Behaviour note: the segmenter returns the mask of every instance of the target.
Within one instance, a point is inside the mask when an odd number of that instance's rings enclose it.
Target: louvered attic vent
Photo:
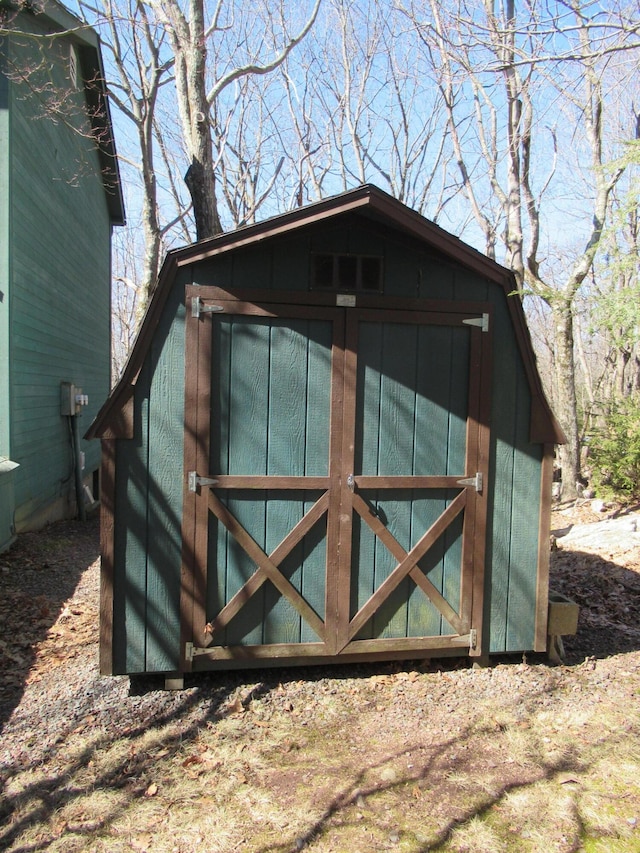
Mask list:
[[[383,266],[382,257],[348,254],[318,254],[312,255],[312,288],[321,290],[382,292]]]

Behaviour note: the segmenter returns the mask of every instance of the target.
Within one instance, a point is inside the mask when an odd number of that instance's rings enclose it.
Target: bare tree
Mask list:
[[[575,308],[583,286],[591,273],[599,251],[606,247],[604,239],[616,187],[627,165],[620,157],[620,152],[607,147],[616,137],[621,141],[632,136],[631,111],[626,116],[627,125],[621,128],[614,125],[612,117],[620,101],[625,101],[625,85],[619,90],[620,79],[616,77],[612,93],[605,91],[612,58],[616,51],[629,51],[630,42],[637,54],[637,39],[632,37],[638,28],[638,21],[627,18],[619,12],[602,22],[611,29],[601,28],[598,18],[590,18],[576,0],[571,5],[573,16],[571,27],[575,35],[577,59],[573,60],[580,72],[573,86],[563,90],[574,116],[580,119],[584,130],[584,147],[590,158],[590,229],[586,229],[582,248],[577,251],[571,268],[562,285],[554,288],[543,282],[532,282],[535,290],[552,305],[555,327],[557,403],[569,440],[563,452],[563,462],[570,473],[580,476],[580,436],[577,400],[578,386],[575,367]]]
[[[264,0],[250,7],[238,0],[220,0],[207,6],[202,0],[102,0],[101,13],[118,72],[113,91],[135,130],[137,147],[146,151],[140,167],[144,199],[141,216],[149,247],[144,278],[151,281],[159,250],[175,238],[190,239],[192,223],[199,239],[254,219],[259,211],[274,212],[372,180],[412,207],[442,222],[514,270],[522,297],[539,307],[540,339],[552,327],[554,376],[550,384],[557,411],[569,439],[563,461],[569,491],[579,475],[579,412],[577,360],[595,388],[600,373],[587,364],[588,352],[576,343],[576,315],[602,241],[616,185],[622,171],[612,129],[612,93],[607,89],[614,65],[630,67],[639,50],[637,10],[626,9],[620,0],[607,6],[575,0],[549,7],[534,1],[522,7],[511,0],[452,0],[382,4],[367,0],[324,0],[309,0],[298,8],[281,0]],[[629,99],[624,86],[616,100]],[[185,172],[189,198],[179,176]],[[617,139],[630,136],[616,127]]]
[[[392,6],[366,1],[354,3],[343,0],[332,0],[326,7],[323,21],[304,46],[304,69],[298,55],[296,69],[285,63],[283,71],[296,142],[293,156],[298,164],[298,202],[368,182],[376,183],[413,208],[437,218],[446,203],[449,189],[442,180],[447,149],[446,134],[442,133],[444,114],[435,92],[431,65],[417,63],[412,34],[407,33],[404,19]]]
[[[173,0],[149,0],[148,4],[167,33],[171,46],[177,102],[188,165],[185,180],[191,196],[198,240],[219,233],[222,229],[216,186],[216,167],[220,153],[215,145],[225,137],[220,107],[221,95],[235,82],[252,75],[267,75],[279,66],[309,31],[317,16],[321,0],[316,0],[307,19],[295,34],[291,34],[284,0],[270,5],[267,1],[262,5],[217,1],[209,15],[204,0],[190,0],[186,5]]]
[[[111,100],[129,122],[136,139],[135,158],[121,157],[123,172],[128,168],[136,170],[141,188],[139,204],[130,206],[134,210],[140,209],[140,216],[133,215],[131,228],[141,228],[144,236],[138,295],[138,315],[143,310],[157,278],[165,247],[163,237],[186,213],[177,192],[172,193],[169,221],[160,214],[158,198],[158,174],[171,175],[170,170],[161,168],[166,145],[158,114],[161,90],[172,82],[172,61],[165,48],[168,36],[144,4],[131,0],[103,0],[98,7],[82,1],[84,15],[92,20],[102,31],[104,48],[110,55],[109,66],[112,72],[109,84]],[[131,281],[130,271],[117,271],[117,277]],[[115,259],[122,259],[122,253],[118,253]]]
[[[117,380],[125,366],[126,360],[135,339],[140,317],[140,308],[144,300],[138,280],[139,269],[135,244],[130,238],[114,243],[114,267],[117,271],[112,282],[112,300],[111,304],[112,320],[111,375],[112,382]]]
[[[580,441],[576,383],[574,304],[599,250],[612,192],[622,172],[617,165],[611,168],[603,144],[608,103],[603,93],[603,77],[607,69],[607,59],[617,51],[637,50],[638,23],[621,9],[604,13],[600,7],[572,0],[541,20],[537,3],[516,10],[515,1],[443,4],[430,0],[430,17],[426,20],[414,6],[403,9],[417,31],[425,53],[440,70],[439,85],[447,111],[449,128],[461,184],[483,236],[487,255],[499,258],[514,271],[521,293],[531,293],[549,304],[554,328],[554,403],[568,441],[560,451],[567,497],[573,495],[580,475]],[[573,206],[583,217],[575,232],[583,234],[582,247],[575,250],[572,264],[562,271],[560,260],[567,255],[567,245],[549,239],[557,212],[551,198],[567,175],[557,170],[558,145],[566,146],[564,157],[573,150],[589,156],[588,173],[574,161],[573,169],[589,177],[588,196]],[[544,256],[540,250],[542,228],[548,237]],[[567,135],[567,127],[575,127],[573,138]]]
[[[142,228],[144,239],[142,270],[138,273],[138,317],[145,306],[156,279],[165,250],[177,239],[189,243],[194,229],[197,239],[221,232],[224,220],[232,226],[251,219],[280,173],[278,162],[268,163],[259,134],[260,123],[253,122],[247,134],[250,108],[258,104],[268,111],[268,98],[264,97],[270,72],[281,64],[310,29],[317,16],[320,0],[315,2],[294,33],[290,33],[297,15],[289,14],[286,2],[266,0],[250,7],[234,0],[218,0],[213,8],[199,0],[184,4],[174,0],[102,0],[98,3],[80,0],[85,17],[100,30],[109,59],[111,97],[134,134],[130,145],[123,145],[122,169],[125,174],[135,171],[132,183],[138,187],[129,206],[131,227],[123,237],[140,247],[134,230]],[[130,271],[119,270],[117,276],[131,280]],[[250,83],[260,79],[264,84],[258,92]]]
[[[273,203],[277,185],[282,177],[286,149],[280,125],[283,94],[274,75],[264,78],[247,76],[233,83],[233,104],[226,104],[224,118],[217,122],[217,126],[223,128],[223,136],[216,141],[219,153],[217,170],[220,196],[232,224],[236,227],[254,222],[259,211],[266,204]]]
[[[629,142],[623,161],[627,169],[626,182],[617,186],[612,196],[612,214],[603,238],[603,254],[594,267],[593,288],[596,298],[590,312],[590,319],[594,332],[606,348],[605,362],[607,369],[599,394],[594,396],[594,403],[606,408],[609,401],[628,397],[640,392],[640,226],[638,206],[640,183],[640,116],[636,115],[636,138]]]

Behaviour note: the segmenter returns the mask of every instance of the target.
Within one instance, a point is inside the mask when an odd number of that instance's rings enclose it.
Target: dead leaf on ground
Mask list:
[[[246,710],[239,696],[234,701],[229,707],[229,714],[244,714]]]

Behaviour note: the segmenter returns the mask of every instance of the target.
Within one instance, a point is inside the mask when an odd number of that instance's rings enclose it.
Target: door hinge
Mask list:
[[[201,647],[197,646],[192,642],[185,642],[185,660],[188,662],[192,662],[197,656],[201,656],[207,654],[208,650],[206,647]]]
[[[469,639],[470,649],[475,649],[477,646],[477,629],[471,629],[469,635]]]
[[[198,318],[205,313],[220,313],[225,311],[224,306],[213,304],[204,304],[199,296],[194,296],[192,299],[192,317]]]
[[[481,317],[469,318],[462,321],[464,324],[481,328],[482,332],[489,332],[489,313],[483,313]]]
[[[218,480],[211,478],[199,476],[196,471],[190,471],[188,474],[188,489],[192,492],[197,492],[198,488],[204,486],[213,486],[217,484]]]
[[[481,493],[483,488],[483,474],[478,471],[474,477],[462,479],[457,481],[456,485],[463,486],[471,486],[475,488],[476,492]]]

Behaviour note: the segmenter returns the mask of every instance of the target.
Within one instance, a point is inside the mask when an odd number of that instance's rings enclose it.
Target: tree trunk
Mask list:
[[[222,233],[222,228],[217,209],[215,187],[215,179],[213,168],[207,169],[199,159],[194,158],[186,174],[184,179],[191,196],[196,227],[196,239],[200,240]]]
[[[556,385],[556,412],[568,442],[560,447],[559,455],[562,472],[562,495],[564,499],[573,499],[577,497],[577,484],[580,478],[580,445],[577,406],[575,375],[573,320],[573,313],[570,304],[564,303],[553,307],[556,333],[556,350],[555,363]]]
[[[157,282],[162,250],[162,240],[155,201],[155,188],[152,195],[144,195],[142,209],[142,223],[144,238],[144,252],[142,266],[141,290],[138,310],[141,317],[144,312]]]
[[[184,102],[181,109],[187,118],[189,134],[189,151],[191,162],[184,179],[192,199],[197,241],[213,236],[222,232],[217,206],[215,183],[213,146],[210,125],[211,107],[208,101],[206,89],[207,54],[204,0],[190,0],[190,32],[191,40],[188,46],[182,46],[185,65],[185,88],[179,87],[178,92],[183,92]]]
[[[620,398],[628,396],[630,389],[630,384],[627,375],[628,371],[627,370],[631,357],[631,352],[628,350],[619,350],[617,356],[616,374],[617,378],[617,392]]]
[[[144,238],[144,251],[139,311],[141,316],[145,309],[156,284],[159,270],[162,250],[162,239],[160,225],[158,219],[156,178],[153,166],[153,151],[151,137],[147,146],[141,143],[142,159],[143,163],[144,191],[142,202],[142,223]]]
[[[506,223],[505,239],[506,253],[505,265],[514,271],[519,289],[524,285],[523,238],[522,219],[522,178],[520,158],[520,149],[522,141],[522,85],[515,61],[515,0],[506,0],[506,30],[500,33],[500,47],[505,67],[503,71],[507,101],[507,125],[509,154],[507,172]]]

